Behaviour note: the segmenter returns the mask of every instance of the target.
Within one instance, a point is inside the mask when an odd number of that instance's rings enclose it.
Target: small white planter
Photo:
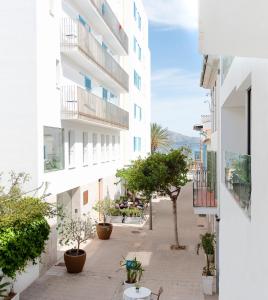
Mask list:
[[[109,222],[112,223],[122,223],[122,221],[123,217],[121,216],[111,216]]]
[[[128,288],[135,287],[135,283],[129,284],[131,283],[127,283],[125,280],[124,283],[124,290]]]
[[[202,276],[203,291],[205,295],[212,295],[213,293],[213,284],[214,276]]]
[[[140,217],[126,217],[125,222],[125,224],[140,224],[142,222],[142,218]]]

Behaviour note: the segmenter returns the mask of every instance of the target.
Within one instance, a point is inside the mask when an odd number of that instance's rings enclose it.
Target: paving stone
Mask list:
[[[21,294],[21,300],[93,300],[122,300],[123,288],[122,284],[125,278],[125,272],[120,266],[120,262],[123,258],[136,256],[143,261],[145,270],[141,285],[148,287],[156,293],[161,285],[164,290],[160,300],[205,300],[202,291],[201,278],[202,268],[205,262],[203,255],[196,255],[196,246],[199,241],[200,230],[197,226],[196,217],[193,212],[192,203],[192,187],[191,183],[182,190],[178,204],[178,217],[180,241],[187,246],[187,250],[169,250],[174,239],[173,218],[171,201],[165,198],[153,202],[154,217],[153,224],[153,231],[148,230],[147,224],[142,228],[136,228],[124,226],[115,226],[111,239],[107,241],[94,240],[85,248],[87,252],[87,260],[83,273],[75,275],[68,274],[62,266],[53,267],[42,277],[35,282]],[[215,300],[218,298],[205,298],[207,300]],[[134,230],[141,233],[133,234]]]

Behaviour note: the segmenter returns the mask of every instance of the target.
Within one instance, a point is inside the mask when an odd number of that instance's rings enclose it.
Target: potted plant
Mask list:
[[[0,299],[3,300],[19,300],[19,294],[13,292],[13,287],[12,283],[8,282],[6,277],[0,275]]]
[[[203,269],[202,279],[203,287],[204,294],[208,295],[212,295],[213,293],[213,282],[215,270],[213,263],[211,261],[211,257],[214,256],[214,252],[215,252],[214,248],[215,244],[215,235],[212,233],[206,233],[203,235],[201,235],[201,242],[198,246],[198,254],[200,246],[203,250],[205,254],[206,258],[206,265]]]
[[[110,237],[113,229],[113,225],[112,224],[107,222],[106,218],[108,214],[109,210],[111,206],[110,200],[105,199],[107,200],[98,201],[95,207],[95,209],[99,212],[102,217],[103,222],[99,222],[96,226],[96,228],[97,234],[99,239],[104,240],[108,240]]]
[[[82,272],[86,259],[86,252],[80,248],[82,243],[86,241],[93,236],[93,226],[91,220],[89,216],[83,215],[83,219],[78,217],[73,219],[65,218],[61,221],[57,227],[60,235],[60,239],[59,243],[62,245],[71,245],[76,244],[75,247],[68,250],[64,253],[64,259],[67,270],[70,273],[78,273]]]
[[[124,266],[126,270],[127,274],[127,279],[128,280],[124,281],[125,288],[132,287],[139,283],[143,274],[144,268],[143,270],[142,265],[140,261],[139,262],[135,256],[134,259],[130,260],[125,259],[123,260],[125,261],[121,262],[121,266]]]

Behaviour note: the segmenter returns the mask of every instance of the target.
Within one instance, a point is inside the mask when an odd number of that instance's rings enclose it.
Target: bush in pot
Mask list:
[[[143,274],[144,270],[140,261],[139,262],[135,256],[134,259],[130,260],[126,259],[120,263],[121,265],[121,266],[125,267],[127,275],[127,278],[125,282],[124,280],[124,285],[127,287],[134,286],[139,283]]]
[[[99,239],[104,240],[108,240],[110,237],[113,229],[113,225],[110,223],[108,223],[106,218],[108,214],[111,207],[111,201],[106,199],[104,200],[102,200],[98,201],[94,208],[96,210],[100,213],[100,215],[102,218],[103,222],[99,222],[96,226],[96,228],[97,234]]]
[[[215,234],[211,233],[206,233],[203,235],[201,235],[201,242],[198,246],[198,254],[199,252],[199,248],[202,248],[205,254],[206,258],[206,265],[203,269],[202,279],[203,283],[203,290],[206,295],[212,295],[213,293],[213,281],[215,270],[213,263],[211,263],[211,256],[214,256],[215,250]]]
[[[69,246],[75,244],[75,247],[68,250],[64,253],[64,259],[67,270],[70,273],[80,273],[83,269],[86,259],[86,252],[80,248],[81,244],[85,242],[93,236],[93,227],[92,222],[90,217],[86,215],[83,215],[83,218],[78,217],[74,218],[63,218],[61,222],[57,226],[58,231],[61,237],[59,241],[61,245],[67,245]]]

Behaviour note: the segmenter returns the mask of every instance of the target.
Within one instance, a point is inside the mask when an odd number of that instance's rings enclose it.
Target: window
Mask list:
[[[106,135],[106,161],[109,161],[110,159],[110,136],[108,135]]]
[[[135,71],[137,70],[134,70],[134,84],[140,91],[141,87],[141,79],[140,75]]]
[[[134,36],[133,45],[133,50],[136,54],[137,45],[137,41],[135,37]]]
[[[139,60],[141,60],[141,48],[137,41],[137,40],[134,36],[133,43],[133,49],[134,53],[136,53]]]
[[[115,136],[112,136],[112,159],[113,161],[116,159],[116,155],[115,140]]]
[[[75,166],[75,134],[73,130],[69,130],[68,133],[68,159],[69,167],[72,168]]]
[[[142,117],[141,107],[136,104],[134,104],[134,118],[137,120],[141,121]]]
[[[96,164],[97,162],[97,139],[98,141],[97,134],[95,133],[93,133],[92,138],[92,145],[93,143],[92,147],[93,146],[92,148],[93,152],[92,154],[93,164]]]
[[[108,98],[108,90],[104,88],[102,90],[102,96],[104,100],[107,100]]]
[[[141,150],[141,138],[139,137],[134,137],[134,152],[140,152]]]
[[[64,140],[63,129],[50,127],[44,127],[44,168],[45,172],[60,170],[64,169]]]
[[[84,26],[88,25],[87,24],[86,20],[80,15],[78,17],[79,22]]]
[[[134,1],[133,13],[134,19],[137,24],[137,25],[140,31],[141,29],[141,17],[137,9],[136,3]]]
[[[102,41],[102,48],[107,51],[108,50],[108,46]]]
[[[84,77],[84,83],[86,90],[91,90],[91,79],[89,77],[85,76]]]
[[[135,21],[136,19],[137,21],[137,9],[136,4],[134,1],[133,13]]]
[[[83,164],[84,166],[88,165],[89,158],[88,147],[88,134],[87,132],[83,132]]]
[[[102,134],[101,137],[101,161],[104,162],[105,162],[105,135]]]

